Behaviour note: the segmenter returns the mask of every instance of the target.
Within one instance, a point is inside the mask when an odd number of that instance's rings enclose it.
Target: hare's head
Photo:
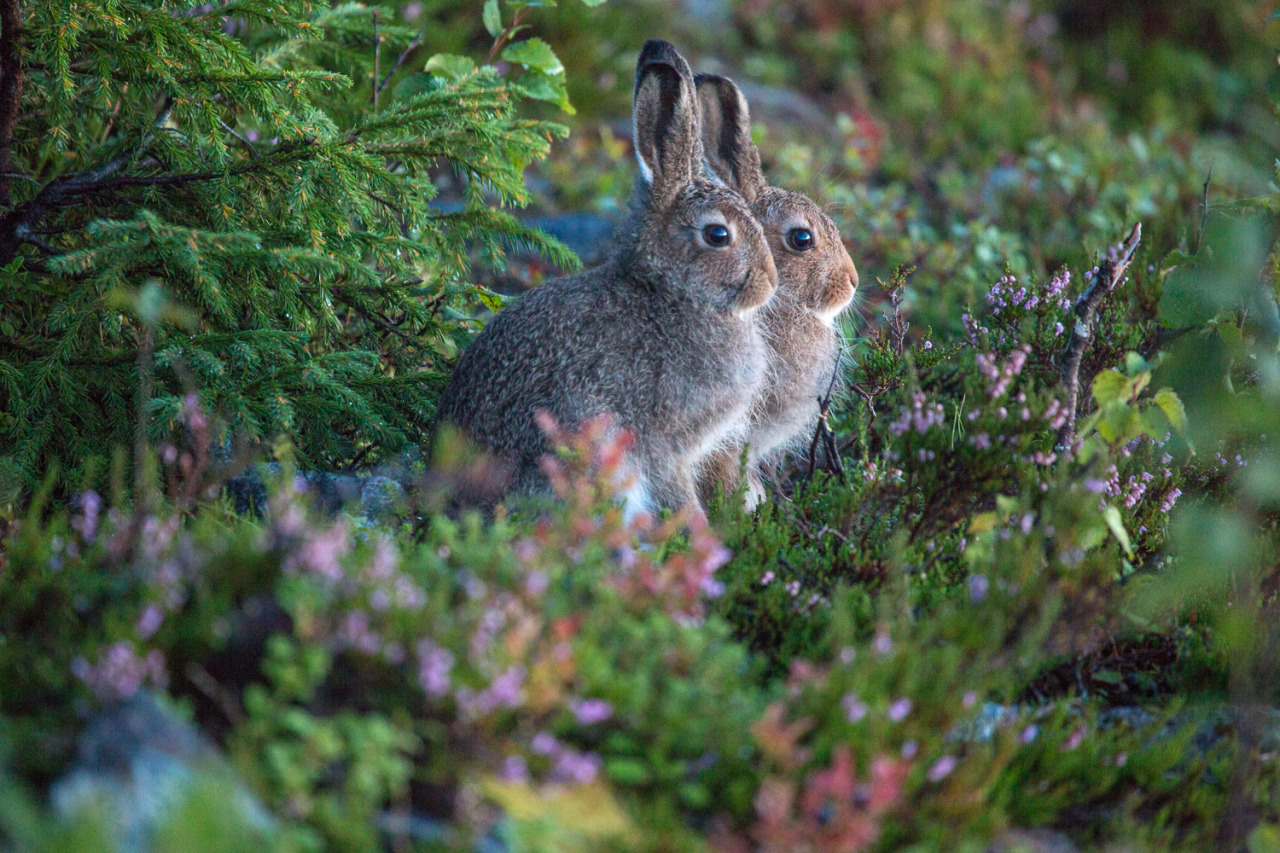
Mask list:
[[[716,178],[745,198],[763,229],[777,269],[779,296],[808,310],[828,324],[852,301],[859,276],[834,223],[809,197],[768,185],[762,173],[758,151],[751,140],[749,110],[743,94],[730,79],[714,75],[697,75],[696,84],[700,117],[700,131],[707,168]]]
[[[634,102],[634,140],[641,173],[637,196],[641,214],[634,228],[634,264],[672,283],[684,297],[711,308],[746,314],[768,301],[778,284],[775,263],[759,223],[738,193],[703,177],[695,81],[687,63],[668,42],[648,41],[638,60]]]

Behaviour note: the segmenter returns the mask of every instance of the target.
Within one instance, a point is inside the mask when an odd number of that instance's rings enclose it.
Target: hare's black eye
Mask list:
[[[787,245],[792,249],[796,251],[805,251],[811,248],[815,245],[815,238],[812,232],[806,228],[794,228],[789,231],[786,236]]]
[[[704,227],[702,233],[704,239],[708,246],[715,248],[723,248],[730,244],[732,235],[730,231],[725,225],[717,224],[712,224]]]

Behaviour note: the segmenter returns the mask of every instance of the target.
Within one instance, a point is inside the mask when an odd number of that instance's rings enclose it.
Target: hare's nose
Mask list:
[[[847,266],[847,275],[850,288],[856,291],[859,284],[859,275],[855,265],[851,260]]]

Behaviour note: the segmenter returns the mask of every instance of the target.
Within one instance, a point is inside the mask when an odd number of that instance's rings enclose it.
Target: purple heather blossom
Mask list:
[[[1165,496],[1161,504],[1161,510],[1166,513],[1172,510],[1182,492],[1179,488],[1174,488]]]
[[[505,758],[498,776],[505,781],[519,783],[527,782],[529,778],[527,763],[522,755],[510,755]]]
[[[82,539],[86,542],[90,542],[95,538],[98,527],[99,515],[102,505],[102,500],[96,491],[88,490],[80,496],[78,502],[81,513],[72,519],[72,527],[80,533]]]
[[[841,701],[841,707],[845,711],[846,719],[851,723],[856,723],[865,718],[868,712],[868,706],[857,697],[854,693],[851,692],[844,695]]]
[[[890,705],[887,712],[887,716],[890,722],[896,723],[900,722],[909,715],[913,707],[912,699],[904,697],[897,700]]]
[[[582,699],[575,697],[569,700],[568,705],[576,720],[580,725],[587,726],[593,725],[610,719],[613,714],[612,704],[600,699]]]
[[[776,578],[775,572],[771,570],[767,570],[762,576],[759,581],[759,583],[762,587],[767,586]]]
[[[135,627],[135,631],[142,640],[150,639],[160,627],[163,621],[164,615],[160,607],[153,603],[146,606],[140,615]]]
[[[419,676],[420,684],[427,695],[434,698],[442,697],[449,692],[451,685],[450,673],[456,660],[451,652],[436,645],[430,639],[422,639],[417,646],[417,654],[420,663]]]
[[[548,589],[549,583],[549,579],[546,573],[540,570],[536,570],[531,572],[526,576],[524,585],[526,593],[534,597],[540,596]]]
[[[571,750],[565,750],[559,754],[554,763],[550,772],[550,778],[552,782],[567,783],[588,784],[596,779],[603,765],[602,761],[598,755],[589,752],[583,753],[578,753]]]
[[[545,731],[540,731],[533,738],[530,744],[532,751],[537,754],[550,756],[559,752],[561,748],[559,741],[552,735]]]
[[[953,772],[957,764],[957,760],[952,755],[944,755],[937,760],[926,773],[928,781],[936,783],[941,781]]]
[[[1034,724],[1029,724],[1022,732],[1020,738],[1023,744],[1028,744],[1035,740],[1039,733],[1039,728]]]
[[[152,650],[144,657],[139,656],[132,641],[118,641],[102,651],[96,664],[90,664],[85,658],[77,656],[71,663],[72,674],[86,684],[101,700],[128,700],[147,682],[163,686],[166,680],[164,660],[159,650]]]
[[[902,745],[901,752],[902,757],[909,760],[915,757],[918,752],[919,745],[917,741],[913,739],[907,741]]]
[[[976,574],[970,576],[968,580],[969,593],[971,600],[975,603],[980,603],[985,600],[988,594],[990,585],[988,578],[982,574]]]
[[[725,584],[713,577],[706,577],[701,584],[701,590],[707,598],[714,599],[723,595],[726,589]]]
[[[884,631],[878,631],[875,636],[872,642],[871,648],[874,653],[881,656],[889,655],[893,647],[892,639],[888,633]]]
[[[978,698],[976,691],[968,690],[962,695],[962,707],[967,710],[972,708],[976,705]]]

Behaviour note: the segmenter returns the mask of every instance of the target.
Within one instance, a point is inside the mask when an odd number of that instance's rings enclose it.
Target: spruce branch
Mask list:
[[[19,0],[0,0],[0,205],[7,206],[11,203],[9,174],[16,126],[19,118],[23,79],[23,60],[21,55],[23,18]]]
[[[1141,223],[1137,223],[1120,246],[1116,258],[1103,258],[1085,290],[1077,300],[1075,308],[1076,320],[1064,354],[1060,375],[1066,396],[1065,405],[1066,419],[1058,433],[1056,447],[1060,453],[1069,449],[1075,443],[1075,426],[1080,399],[1081,383],[1080,371],[1084,354],[1092,340],[1096,318],[1102,302],[1122,279],[1133,257],[1141,238]]]

